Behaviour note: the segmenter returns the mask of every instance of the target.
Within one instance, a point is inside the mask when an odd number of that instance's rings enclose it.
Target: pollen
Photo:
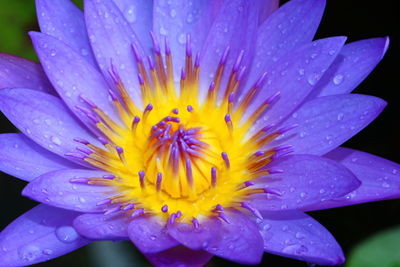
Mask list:
[[[280,95],[276,95],[266,101],[251,114],[245,114],[264,82],[265,74],[239,99],[236,95],[246,69],[242,65],[244,54],[243,50],[237,55],[230,55],[229,46],[225,50],[216,69],[215,76],[204,97],[201,97],[199,85],[200,55],[192,56],[190,36],[186,36],[186,59],[178,82],[174,81],[172,56],[166,39],[163,54],[157,39],[152,34],[154,55],[145,61],[134,45],[132,49],[139,73],[137,77],[140,85],[141,97],[140,101],[133,100],[129,95],[115,68],[111,67],[109,71],[114,87],[110,92],[110,98],[119,114],[121,123],[116,122],[89,100],[82,96],[83,106],[77,107],[93,122],[101,136],[100,141],[103,146],[97,146],[84,140],[76,139],[76,141],[86,145],[86,149],[79,149],[85,155],[78,157],[95,167],[111,174],[106,176],[76,179],[70,182],[85,183],[95,186],[108,186],[113,195],[99,202],[98,206],[104,206],[105,214],[121,211],[132,217],[146,213],[159,216],[167,222],[177,220],[198,225],[204,217],[217,216],[224,220],[224,208],[246,209],[256,215],[260,215],[247,201],[251,195],[270,193],[274,190],[256,186],[256,180],[274,171],[266,167],[277,155],[290,152],[290,147],[268,147],[269,143],[289,129],[275,129],[271,126],[257,131],[251,131],[252,124],[262,116]],[[229,69],[225,68],[229,55],[236,58],[235,64]],[[77,157],[77,153],[70,154]]]

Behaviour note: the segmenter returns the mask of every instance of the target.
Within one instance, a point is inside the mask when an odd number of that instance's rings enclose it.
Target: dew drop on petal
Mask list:
[[[35,259],[41,255],[41,250],[39,247],[32,245],[25,245],[27,246],[22,246],[18,251],[18,256],[24,261],[30,262],[35,260]]]
[[[78,234],[73,227],[69,226],[62,226],[58,228],[57,228],[55,233],[56,233],[57,238],[61,241],[65,243],[69,243],[73,242],[78,239],[79,235]]]
[[[52,138],[51,136],[51,141],[55,144],[57,145],[61,145],[61,141],[58,137],[54,136]]]
[[[344,76],[340,74],[336,74],[338,75],[335,75],[333,79],[333,83],[336,85],[339,85],[343,82]]]

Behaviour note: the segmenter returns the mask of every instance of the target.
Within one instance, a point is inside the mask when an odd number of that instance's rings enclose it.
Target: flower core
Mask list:
[[[228,47],[216,68],[215,78],[211,84],[204,99],[200,99],[198,76],[200,67],[198,55],[193,61],[188,35],[186,51],[186,61],[182,73],[178,91],[173,80],[172,58],[167,41],[165,45],[165,56],[161,54],[158,44],[154,37],[154,60],[149,57],[147,70],[136,47],[133,48],[137,63],[142,97],[141,104],[134,103],[125,88],[115,68],[111,67],[110,74],[117,90],[110,91],[110,95],[123,123],[120,125],[108,117],[105,113],[83,96],[82,100],[91,110],[79,107],[95,124],[102,136],[101,141],[105,148],[97,147],[83,140],[76,140],[90,148],[86,151],[85,161],[112,174],[97,178],[81,179],[71,181],[112,187],[115,194],[97,205],[107,205],[106,213],[123,210],[133,216],[145,213],[155,214],[166,219],[171,218],[196,224],[201,217],[216,215],[224,218],[224,207],[245,208],[259,215],[246,201],[251,194],[268,193],[275,193],[265,188],[255,188],[253,181],[272,172],[265,167],[277,152],[288,148],[265,149],[266,144],[288,129],[272,130],[265,128],[249,136],[250,127],[265,111],[278,95],[266,101],[243,122],[243,115],[262,84],[264,76],[243,96],[239,104],[235,95],[246,67],[240,67],[244,52],[239,54],[223,87],[221,82],[229,52]]]

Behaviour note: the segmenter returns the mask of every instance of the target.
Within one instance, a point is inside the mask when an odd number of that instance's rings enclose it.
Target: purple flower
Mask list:
[[[0,135],[0,170],[29,182],[22,194],[42,203],[13,222],[0,233],[0,266],[28,265],[58,257],[96,240],[131,240],[155,266],[200,266],[216,256],[244,264],[258,264],[264,252],[324,265],[336,265],[344,262],[343,252],[331,233],[304,212],[399,197],[399,166],[382,158],[339,146],[375,119],[386,103],[375,97],[350,93],[369,73],[382,58],[388,46],[389,38],[376,38],[345,44],[346,37],[333,37],[312,41],[325,7],[325,0],[292,0],[277,10],[278,1],[249,1],[245,0],[213,1],[86,0],[84,14],[68,0],[37,0],[37,10],[41,31],[29,33],[42,65],[5,54],[0,55],[0,109],[22,133]]]

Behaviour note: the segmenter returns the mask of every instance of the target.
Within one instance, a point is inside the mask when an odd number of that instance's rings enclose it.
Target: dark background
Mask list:
[[[339,35],[347,35],[349,42],[372,37],[390,36],[391,44],[385,57],[370,76],[356,89],[356,93],[372,95],[382,98],[388,102],[388,106],[380,116],[364,130],[345,144],[345,146],[365,151],[400,163],[400,142],[399,109],[400,105],[398,80],[399,76],[399,17],[395,7],[395,1],[339,0],[328,0],[327,8],[316,38],[321,38]],[[393,226],[400,225],[400,200],[392,200],[315,212],[310,214],[330,230],[342,246],[346,256],[361,241],[379,231]],[[34,15],[34,0],[1,0],[0,18],[0,50],[6,52],[34,59],[35,57],[31,47],[30,41],[26,33],[29,30],[39,30]],[[26,183],[5,174],[0,174],[0,200],[1,206],[0,229],[2,229],[15,218],[35,205],[33,201],[21,197],[20,192]],[[108,266],[105,262],[99,263],[95,258],[105,249],[94,244],[39,266]],[[261,266],[307,266],[306,263],[266,254]],[[241,266],[215,257],[207,266]],[[14,132],[17,130],[1,115],[1,132]],[[130,244],[118,245],[119,252],[135,250]],[[135,255],[137,267],[146,264],[140,255]],[[16,16],[22,12],[24,16]],[[114,266],[122,266],[115,263]]]

